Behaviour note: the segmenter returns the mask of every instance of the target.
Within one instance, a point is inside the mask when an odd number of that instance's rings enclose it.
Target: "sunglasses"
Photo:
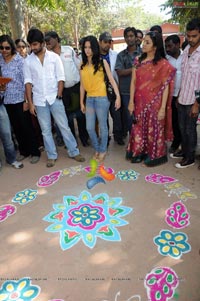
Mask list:
[[[18,45],[17,48],[20,48],[25,49],[27,47],[23,45]]]
[[[0,46],[0,50],[10,50],[12,48],[9,46]]]

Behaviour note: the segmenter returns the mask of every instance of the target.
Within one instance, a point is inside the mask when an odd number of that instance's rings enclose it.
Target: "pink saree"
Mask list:
[[[165,141],[169,141],[173,139],[171,117],[171,103],[173,88],[173,79],[175,75],[175,68],[170,65],[166,59],[161,59],[155,66],[152,61],[142,62],[141,64],[137,61],[135,62],[136,74],[136,83],[134,99],[135,107],[135,116],[138,123],[133,124],[127,150],[127,159],[135,158],[143,156],[146,157],[145,163],[150,161],[154,161],[160,164],[164,162],[159,162],[159,158],[163,158],[167,161]],[[167,86],[169,84],[169,93],[166,108],[165,119],[158,121],[158,112],[161,106],[163,92]]]

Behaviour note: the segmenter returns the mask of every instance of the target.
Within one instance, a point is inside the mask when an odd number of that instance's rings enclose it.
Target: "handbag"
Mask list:
[[[105,68],[103,61],[102,59],[102,64],[104,75],[104,80],[106,87],[107,97],[110,102],[115,101],[116,99],[116,95],[112,86],[108,78]]]

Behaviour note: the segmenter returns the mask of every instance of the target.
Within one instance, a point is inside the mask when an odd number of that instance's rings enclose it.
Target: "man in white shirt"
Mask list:
[[[83,145],[87,147],[88,143],[89,136],[86,129],[86,122],[85,115],[81,112],[80,107],[80,74],[79,76],[80,59],[71,46],[61,46],[61,40],[57,32],[53,31],[45,32],[45,41],[48,49],[51,50],[59,55],[62,61],[64,69],[65,77],[64,87],[63,92],[63,102],[68,119],[69,125],[75,138],[74,118],[76,118],[79,132],[79,137]]]
[[[47,162],[47,167],[53,167],[57,158],[57,153],[51,129],[51,113],[61,133],[65,144],[68,150],[68,156],[81,163],[86,160],[80,155],[75,138],[74,138],[69,127],[62,100],[62,95],[65,78],[62,62],[58,55],[46,49],[44,45],[44,35],[40,30],[33,28],[28,32],[27,40],[30,46],[32,52],[25,61],[24,66],[24,75],[27,97],[29,104],[29,109],[32,114],[37,116],[41,128],[48,159]]]
[[[171,157],[175,158],[179,157],[182,153],[182,151],[177,151],[181,143],[181,133],[179,127],[178,119],[177,100],[180,89],[181,83],[181,71],[182,53],[180,49],[180,40],[179,36],[174,34],[169,36],[165,39],[165,47],[167,54],[167,58],[169,62],[172,66],[176,68],[176,73],[174,87],[172,102],[172,124],[174,137],[173,141],[169,150],[170,153],[172,153]]]

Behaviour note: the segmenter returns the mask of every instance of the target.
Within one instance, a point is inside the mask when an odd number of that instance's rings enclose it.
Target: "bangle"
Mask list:
[[[57,94],[56,98],[60,100],[62,100],[62,96],[58,96]]]
[[[28,105],[28,100],[26,99],[25,98],[24,103],[27,103]]]

